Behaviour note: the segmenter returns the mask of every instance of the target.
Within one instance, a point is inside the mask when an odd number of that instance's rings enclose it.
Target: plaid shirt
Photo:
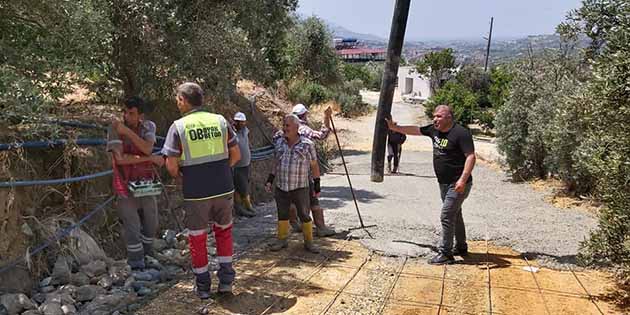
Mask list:
[[[280,137],[275,140],[275,157],[277,161],[276,166],[275,173],[277,181],[276,184],[277,188],[286,192],[301,188],[305,188],[309,187],[310,161],[317,161],[317,156],[313,142],[302,136],[296,144],[290,147],[285,137]]]
[[[330,129],[322,126],[320,130],[314,130],[310,127],[309,127],[305,121],[300,120],[300,124],[298,128],[298,134],[302,137],[304,137],[312,141],[318,140],[318,141],[326,139],[330,133]],[[273,137],[274,143],[278,138],[283,137],[283,133],[281,129],[275,133]]]
[[[314,130],[310,127],[308,126],[306,122],[301,120],[300,123],[298,130],[299,135],[307,138],[310,140],[323,140],[327,138],[330,132],[330,129],[329,129],[324,126],[323,125],[319,131]]]

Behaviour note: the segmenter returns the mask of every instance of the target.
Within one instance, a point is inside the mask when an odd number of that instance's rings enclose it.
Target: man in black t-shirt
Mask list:
[[[466,256],[468,252],[465,227],[462,215],[462,204],[469,194],[472,184],[472,172],[476,160],[472,135],[468,130],[454,122],[452,111],[448,105],[440,105],[435,108],[433,115],[433,124],[422,127],[411,125],[402,127],[392,120],[386,119],[389,129],[398,132],[409,135],[424,135],[431,138],[433,146],[433,164],[440,188],[442,202],[441,221],[442,228],[439,252],[436,256],[429,260],[429,264],[449,264],[454,262],[453,255]],[[453,238],[455,238],[455,251],[453,251]]]

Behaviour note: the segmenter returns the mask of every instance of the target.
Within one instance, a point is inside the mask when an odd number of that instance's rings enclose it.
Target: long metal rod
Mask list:
[[[542,287],[540,285],[536,277],[531,264],[525,255],[521,255],[527,264],[529,269],[530,273],[532,276],[537,287],[537,289],[540,295],[547,315],[551,315],[552,314],[549,309],[544,296]]]
[[[399,280],[408,260],[408,256],[405,256],[404,260],[400,268],[396,274],[395,278],[385,297],[384,296],[383,302],[379,308],[377,314],[383,314],[389,302]]]
[[[370,234],[367,230],[362,218],[359,208],[357,200],[351,181],[350,177],[345,160],[338,136],[337,134],[335,125],[332,116],[330,119],[332,128],[336,141],[341,158],[349,185],[352,195],[355,206],[360,223],[361,229],[362,227],[371,238]]]
[[[485,265],[487,273],[488,283],[487,287],[488,291],[488,314],[491,315],[493,314],[492,297],[491,279],[491,275],[489,263],[490,263],[489,252],[489,242],[488,225],[486,221],[485,228],[485,234],[486,258]]]
[[[336,289],[335,295],[333,298],[319,314],[322,315],[327,314],[328,312],[338,299],[339,297],[347,287],[355,278],[356,276],[371,259],[374,253],[372,250],[369,255],[365,258],[361,265],[356,269],[350,279],[346,281],[342,287],[337,290]]]
[[[391,118],[391,108],[398,76],[398,71],[402,50],[411,0],[396,0],[392,22],[385,65],[383,74],[374,131],[371,165],[371,181],[376,182],[382,182],[384,179],[384,165],[387,129],[385,118]]]
[[[325,258],[315,266],[315,270],[306,277],[307,278],[302,279],[295,285],[285,294],[277,299],[262,312],[258,315],[263,315],[267,314],[279,303],[290,296],[294,293],[296,289],[308,281],[320,272],[324,268],[326,264],[333,256],[325,256]],[[341,250],[347,246],[350,241],[349,236],[341,245],[337,246],[334,252],[334,256],[339,254]]]
[[[592,304],[597,308],[598,312],[602,315],[604,315],[604,313],[596,302],[595,299],[586,288],[580,280],[574,271],[573,268],[569,267],[570,271],[576,280],[587,295]]]
[[[445,286],[445,282],[447,270],[447,266],[445,263],[443,266],[443,273],[442,277],[440,295],[440,299],[438,308],[437,315],[440,315],[442,310],[444,300]]]

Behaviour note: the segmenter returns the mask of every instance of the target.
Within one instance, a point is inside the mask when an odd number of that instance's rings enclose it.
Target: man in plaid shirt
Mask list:
[[[331,124],[332,108],[328,107],[324,113],[324,125],[319,130],[315,130],[310,127],[307,122],[308,110],[303,104],[296,104],[292,110],[292,114],[296,115],[299,119],[298,134],[312,141],[323,141],[329,136],[331,129]],[[319,199],[313,191],[312,187],[313,183],[310,184],[310,205],[314,223],[316,229],[315,234],[320,237],[325,237],[333,235],[337,233],[332,229],[328,228],[325,223],[324,213],[322,208],[319,203]],[[301,228],[297,221],[296,207],[291,207],[289,214],[290,214],[290,223],[294,232],[300,232]],[[278,131],[274,137],[276,139],[282,136],[282,131]]]
[[[275,138],[275,164],[272,173],[270,173],[265,187],[268,192],[272,191],[274,181],[277,177],[275,193],[278,215],[278,239],[271,246],[271,251],[278,251],[288,246],[289,222],[289,209],[292,203],[296,206],[297,214],[302,222],[302,230],[304,237],[304,246],[307,251],[315,253],[320,252],[313,243],[313,224],[310,214],[309,170],[313,178],[313,190],[316,195],[320,194],[320,172],[316,152],[313,142],[306,138],[299,135],[298,130],[300,122],[298,117],[294,115],[287,115],[283,122],[283,136]]]

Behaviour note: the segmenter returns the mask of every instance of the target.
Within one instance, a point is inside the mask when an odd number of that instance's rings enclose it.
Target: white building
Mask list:
[[[415,71],[415,68],[410,66],[400,66],[398,72],[398,88],[401,94],[401,98],[406,101],[413,102],[425,102],[431,95],[429,80],[423,77]]]

